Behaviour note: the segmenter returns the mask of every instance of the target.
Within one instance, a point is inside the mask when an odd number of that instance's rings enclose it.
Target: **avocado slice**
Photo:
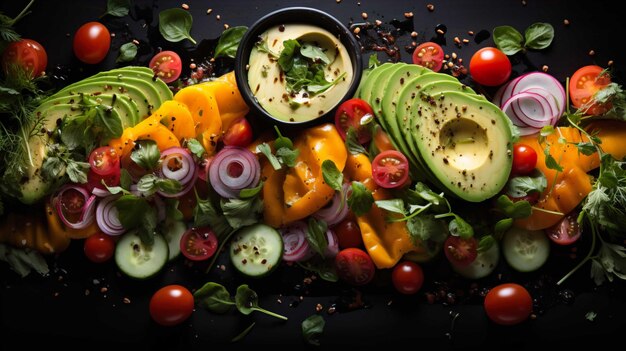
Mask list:
[[[377,118],[382,121],[382,102],[385,96],[392,91],[390,85],[389,87],[390,80],[397,72],[408,65],[405,63],[398,63],[381,72],[375,82],[371,90],[371,93],[368,101],[374,112]]]
[[[412,123],[416,127],[411,129],[414,144],[423,162],[443,186],[445,191],[467,201],[478,202],[491,198],[501,190],[507,181],[512,165],[512,151],[513,137],[507,116],[495,105],[487,101],[478,99],[462,92],[448,91],[431,96],[423,95],[416,101],[415,108],[417,112]]]
[[[363,84],[363,86],[360,91],[359,98],[360,98],[366,101],[371,105],[371,101],[372,91],[377,82],[378,79],[381,74],[388,69],[392,68],[397,64],[389,63],[385,63],[373,69],[367,77],[366,81]]]
[[[149,67],[135,66],[128,66],[122,68],[101,72],[87,79],[94,79],[104,77],[114,77],[123,81],[126,77],[130,78],[141,79],[149,85],[156,89],[161,99],[161,102],[172,99],[173,95],[171,89],[161,79],[157,79],[153,71]],[[159,104],[154,106],[160,106]]]

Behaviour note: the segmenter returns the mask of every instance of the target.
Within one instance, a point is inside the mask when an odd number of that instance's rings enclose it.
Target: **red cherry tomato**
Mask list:
[[[89,159],[89,163],[91,168],[96,174],[101,175],[108,175],[116,173],[120,171],[119,155],[117,153],[114,148],[107,146],[103,146],[95,149],[90,153]]]
[[[591,115],[600,115],[608,111],[611,107],[611,103],[600,104],[591,101],[595,94],[600,90],[608,85],[611,81],[610,76],[600,66],[590,65],[579,68],[571,77],[569,85],[569,91],[573,107],[582,108],[585,112]]]
[[[516,143],[514,146],[513,155],[512,174],[517,175],[527,175],[531,173],[535,169],[537,161],[537,154],[535,150],[531,147],[525,144],[520,143]]]
[[[374,277],[375,271],[375,267],[373,262],[369,255],[363,250],[356,248],[348,248],[339,252],[335,258],[335,265],[340,278],[352,285],[359,286],[368,284]]]
[[[187,320],[193,311],[194,305],[194,298],[190,291],[185,287],[178,285],[168,285],[158,290],[151,298],[149,308],[152,319],[157,323],[164,326],[171,326],[179,324]]]
[[[409,174],[409,166],[407,158],[400,152],[395,150],[388,150],[382,152],[375,157],[372,163],[372,177],[376,184],[384,188],[395,188],[403,186],[407,182]]]
[[[479,84],[487,86],[497,86],[506,82],[509,78],[512,70],[510,61],[504,53],[496,48],[490,47],[486,47],[477,51],[471,58],[469,71],[473,80]]]
[[[86,239],[84,243],[84,252],[87,258],[93,262],[98,263],[106,262],[113,256],[115,249],[115,241],[112,237],[101,232],[97,232]]]
[[[417,293],[422,287],[424,280],[423,269],[417,264],[410,261],[402,261],[395,266],[392,272],[392,281],[395,288],[400,293],[409,295]]]
[[[182,71],[182,62],[180,56],[176,52],[170,51],[161,51],[152,58],[149,64],[149,66],[155,73],[160,79],[167,83],[170,83],[178,79]]]
[[[370,105],[364,100],[356,98],[352,98],[342,103],[338,108],[335,115],[335,125],[344,140],[349,129],[351,127],[355,129],[357,133],[359,143],[364,144],[370,141],[372,137],[368,127],[366,125],[362,125],[361,122],[364,117],[368,117],[373,118],[374,113]]]
[[[36,41],[31,39],[22,39],[18,41],[9,43],[4,52],[2,57],[3,69],[8,73],[9,65],[16,64],[20,66],[31,74],[31,77],[37,77],[43,74],[47,66],[48,57],[46,52],[42,45]]]
[[[494,322],[501,325],[511,325],[518,324],[526,320],[532,312],[532,299],[528,291],[521,285],[510,283],[495,286],[485,297],[484,306],[486,312],[489,318]]]
[[[577,221],[578,213],[574,212],[569,214],[562,219],[555,225],[547,229],[546,233],[551,240],[557,244],[562,245],[569,245],[577,241],[580,237],[582,233],[582,229]]]
[[[73,43],[73,49],[76,56],[82,62],[89,64],[96,64],[104,60],[110,48],[111,38],[109,31],[105,26],[97,22],[88,22],[81,26],[75,33]]]
[[[477,240],[473,237],[466,239],[456,236],[451,235],[446,240],[444,244],[444,251],[447,258],[453,264],[460,266],[466,266],[473,262],[476,258],[478,253],[477,250]]]
[[[425,42],[416,47],[413,53],[412,57],[413,63],[430,69],[437,72],[441,69],[443,61],[444,56],[444,52],[440,45],[436,43],[432,42]]]
[[[333,229],[337,236],[338,240],[338,244],[340,249],[352,248],[359,248],[363,246],[363,242],[360,228],[354,217],[350,215],[342,221],[336,225]]]
[[[246,147],[252,143],[253,137],[252,127],[249,123],[246,118],[240,118],[233,123],[228,129],[225,133],[223,139],[224,144],[228,146],[233,146]]]
[[[200,228],[191,228],[186,231],[181,238],[180,245],[181,251],[186,258],[195,261],[203,261],[213,256],[217,250],[218,242],[217,237],[210,228],[206,227]]]

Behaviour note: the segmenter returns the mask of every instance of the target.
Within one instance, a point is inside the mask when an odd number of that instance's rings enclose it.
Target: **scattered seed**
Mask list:
[[[417,44],[414,40],[411,44],[412,47],[416,47],[417,45]]]
[[[132,42],[133,44],[138,45],[141,43],[136,39],[133,39]]]
[[[219,20],[217,21],[221,20],[221,15],[217,14],[219,15],[216,15],[216,20]]]
[[[180,6],[185,10],[189,10],[189,8],[190,8],[188,4],[184,3]]]
[[[90,294],[90,290],[88,289],[86,289],[84,294],[86,295],[84,296],[88,296]]]
[[[323,307],[320,303],[317,303],[315,309],[317,313],[318,311],[318,313],[322,311]]]
[[[453,39],[456,44],[460,44],[461,41],[460,40],[458,37],[454,37],[454,39]]]
[[[312,279],[308,277],[307,277],[303,279],[303,284],[308,285],[310,285],[312,283]]]
[[[328,314],[332,314],[336,312],[336,307],[332,306],[328,308],[327,312]]]
[[[206,12],[207,15],[210,15],[213,11],[213,9],[212,8],[208,8]]]
[[[189,66],[190,69],[196,69],[197,67],[198,66],[194,63],[191,63]]]
[[[588,54],[590,56],[594,56],[595,55],[595,51],[594,50],[590,50]]]
[[[448,62],[447,65],[450,69],[451,68],[454,66],[454,63],[452,62]]]
[[[375,20],[375,26],[379,27],[380,26],[382,25],[382,21],[380,20]]]
[[[455,60],[457,59],[457,54],[453,52],[451,55],[452,59]]]
[[[277,303],[282,304],[282,300],[281,299],[277,299]]]
[[[527,1],[523,0],[521,2],[521,3],[524,7],[525,6],[527,5]]]
[[[303,301],[304,297],[303,296],[299,296],[299,301]]]
[[[469,34],[467,35],[473,36],[475,34],[473,30],[472,32],[471,30],[467,32]]]
[[[362,12],[361,17],[365,20],[368,18],[368,14],[366,12]]]
[[[338,4],[341,3],[341,0],[336,0],[337,5]]]
[[[414,16],[413,12],[405,12],[404,15],[405,18],[409,19],[414,17]]]
[[[223,26],[225,30],[231,27],[227,24],[224,24]]]
[[[567,26],[571,23],[570,22],[568,19],[564,19],[563,22],[564,25]]]
[[[123,303],[126,304],[130,304],[131,302],[131,300],[129,298],[125,297],[123,299]]]
[[[359,34],[361,30],[361,28],[359,27],[355,27],[353,31],[354,34]]]
[[[460,59],[459,57],[458,62],[460,65],[463,61],[463,59],[461,58]]]
[[[387,304],[387,306],[391,306],[393,304],[393,300],[389,300]]]
[[[464,44],[468,44],[469,42],[469,40],[467,39],[462,39],[462,41]]]
[[[412,31],[414,32],[410,32],[412,33],[410,34],[412,38],[416,38],[418,35],[419,34],[415,31]]]
[[[542,71],[544,72],[548,72],[549,68],[549,66],[547,65],[543,65],[542,67]]]
[[[612,66],[614,63],[614,61],[613,60],[609,60],[607,64],[608,66]]]
[[[106,287],[102,287],[100,290],[101,293],[106,293],[108,290],[108,288]]]
[[[116,34],[115,33],[111,33],[110,37],[111,36],[113,38],[115,38]]]
[[[58,291],[57,293],[56,291],[53,295],[54,297],[58,297],[59,295]]]
[[[435,8],[433,4],[427,4],[426,8],[427,6],[427,8],[430,12],[434,11]]]

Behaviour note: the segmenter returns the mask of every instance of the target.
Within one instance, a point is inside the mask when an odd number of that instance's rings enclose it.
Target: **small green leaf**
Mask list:
[[[256,187],[243,189],[239,191],[239,197],[242,199],[247,199],[252,198],[258,195],[262,189],[263,187],[263,182],[261,181]]]
[[[526,29],[524,37],[525,37],[525,47],[535,50],[539,50],[547,48],[553,40],[554,36],[554,29],[552,25],[548,23],[534,23]]]
[[[357,181],[353,181],[351,187],[352,191],[348,197],[348,206],[356,216],[361,216],[368,212],[371,208],[372,204],[374,203],[374,199],[371,192],[367,189],[363,183]]]
[[[489,235],[485,235],[487,236],[484,236],[479,240],[477,252],[485,252],[489,250],[495,243],[496,245],[496,241],[493,236]]]
[[[307,240],[309,244],[314,250],[317,253],[322,257],[324,257],[326,249],[328,246],[328,241],[326,233],[327,231],[327,225],[324,221],[318,220],[313,217],[309,217],[306,235]]]
[[[263,208],[263,202],[259,196],[254,196],[254,197],[243,199],[223,199],[220,204],[223,215],[232,229],[237,229],[247,225],[251,225],[258,222],[259,216],[262,212]]]
[[[550,145],[547,145],[544,149],[545,160],[545,164],[547,168],[555,170],[562,172],[563,170],[562,166],[558,163],[550,153]]]
[[[264,309],[258,306],[258,297],[257,293],[253,290],[249,288],[247,284],[243,284],[238,287],[235,297],[235,302],[236,306],[241,314],[248,315],[254,311],[262,312],[266,314],[283,320],[287,320],[287,318],[283,316]]]
[[[193,154],[199,158],[202,158],[206,152],[206,151],[201,143],[196,139],[190,139],[188,140],[187,141],[187,147],[192,153]]]
[[[197,42],[191,37],[190,33],[193,22],[192,16],[189,12],[179,8],[172,8],[164,10],[159,13],[159,30],[164,39],[171,42],[179,42],[185,39],[189,39],[194,45]]]
[[[294,39],[291,39],[283,41],[283,49],[280,54],[278,61],[278,63],[283,72],[287,72],[291,70],[294,64],[294,57],[299,49],[300,45],[298,41]]]
[[[499,220],[495,225],[494,231],[494,235],[497,240],[501,240],[504,234],[505,233],[512,227],[514,222],[513,218],[506,218]]]
[[[377,56],[376,53],[374,53],[370,55],[368,61],[368,69],[373,69],[381,65],[381,62],[379,61]]]
[[[217,283],[211,282],[207,282],[206,284],[196,291],[193,295],[197,305],[206,309],[213,313],[222,314],[229,311],[235,303],[233,302],[229,292],[225,287]]]
[[[215,51],[214,57],[228,57],[234,59],[238,48],[239,43],[246,32],[248,28],[244,26],[238,26],[234,27],[231,27],[224,31],[220,37],[217,44]]]
[[[296,149],[291,149],[284,147],[277,149],[276,154],[277,159],[278,158],[279,162],[283,164],[288,167],[295,167],[297,158],[299,155],[300,150]]]
[[[329,186],[336,191],[341,191],[343,182],[343,173],[340,171],[332,160],[327,159],[323,161],[322,166],[322,175],[325,182]]]
[[[554,127],[551,125],[547,125],[543,127],[542,127],[540,131],[540,136],[545,137],[546,137],[554,133],[555,131]]]
[[[144,169],[150,171],[156,169],[159,163],[161,155],[159,150],[155,141],[146,139],[147,140],[139,140],[136,142],[137,146],[135,148],[131,153],[131,159],[138,165]]]
[[[131,5],[130,0],[107,0],[107,8],[106,13],[102,16],[109,15],[117,17],[123,17],[129,14],[130,7]]]
[[[507,55],[513,55],[522,50],[523,48],[522,44],[524,39],[519,31],[514,28],[510,26],[499,26],[494,28],[493,33],[493,39],[496,45],[501,51]]]
[[[282,135],[279,129],[275,124],[274,128],[278,136],[277,137],[274,142],[274,147],[277,149],[285,148],[289,149],[293,149],[294,148],[293,143],[291,139]]]
[[[530,175],[526,176],[519,176],[510,178],[506,185],[505,190],[507,194],[514,198],[520,198],[528,195],[534,192],[543,192],[547,186],[547,180],[541,171],[537,170]]]
[[[594,144],[590,142],[578,142],[580,143],[575,143],[575,145],[581,154],[589,156],[597,152],[597,150]]]
[[[282,165],[278,159],[272,152],[270,145],[266,143],[261,144],[257,146],[257,151],[263,153],[261,154],[265,155],[268,160],[274,169],[275,170],[280,170],[282,167]]]
[[[406,211],[403,199],[399,199],[395,199],[379,200],[375,201],[375,204],[380,208],[394,213],[398,213],[404,215],[406,215]]]
[[[301,45],[300,52],[301,55],[310,59],[314,62],[322,61],[325,65],[331,63],[328,57],[320,47],[313,45],[309,43],[305,43]]]
[[[310,316],[304,320],[301,325],[303,337],[307,343],[313,345],[318,346],[320,345],[319,338],[323,332],[325,326],[325,322],[324,318],[320,315],[315,314]]]
[[[358,138],[358,134],[355,128],[351,126],[349,127],[347,132],[345,141],[347,150],[353,155],[363,154],[368,155],[368,153],[363,146],[359,143]]]
[[[131,42],[123,44],[120,48],[120,53],[117,59],[116,58],[116,63],[126,62],[130,62],[131,61],[136,57],[138,50],[137,45]]]
[[[497,200],[496,205],[506,216],[514,219],[523,218],[529,217],[533,209],[528,201],[521,201],[513,202],[509,197],[505,195],[501,195]]]
[[[418,216],[412,217],[407,221],[407,229],[413,244],[418,245],[420,241],[424,242],[430,240],[438,242],[444,241],[448,234],[447,229],[441,220],[436,219],[431,215],[422,215]]]
[[[450,221],[449,226],[449,230],[452,235],[462,237],[460,238],[467,239],[473,237],[474,233],[473,227],[459,216],[454,214],[454,218]]]

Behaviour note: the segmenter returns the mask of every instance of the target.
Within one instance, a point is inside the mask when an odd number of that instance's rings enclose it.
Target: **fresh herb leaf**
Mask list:
[[[377,55],[374,53],[370,55],[368,61],[368,69],[373,69],[381,65],[381,63],[378,59]]]
[[[358,133],[354,127],[349,127],[346,136],[345,142],[347,150],[353,155],[363,154],[368,155],[368,153],[363,146],[359,143],[358,138]]]
[[[152,195],[158,191],[161,191],[168,194],[174,194],[178,193],[182,190],[182,186],[180,182],[176,180],[172,179],[161,178],[154,174],[146,174],[138,181],[137,186],[137,190],[142,193],[148,196]]]
[[[322,166],[322,175],[325,182],[328,185],[333,189],[340,192],[342,191],[343,178],[343,174],[337,167],[335,163],[331,160],[328,159],[323,161]]]
[[[421,242],[425,242],[431,240],[438,242],[445,240],[448,234],[447,229],[441,220],[436,219],[431,215],[424,215],[412,217],[407,221],[407,228],[410,238],[415,245],[417,245]]]
[[[138,165],[144,169],[150,171],[156,169],[159,163],[161,155],[156,143],[154,140],[149,140],[140,140],[136,142],[137,146],[135,148],[131,153],[131,159]]]
[[[233,232],[233,230],[225,216],[222,215],[221,211],[218,211],[216,206],[213,203],[210,198],[206,199],[201,199],[196,192],[196,206],[193,211],[193,216],[194,220],[193,222],[194,226],[199,227],[210,226],[219,238],[223,238],[228,234]]]
[[[276,156],[272,154],[272,151],[270,145],[266,143],[261,144],[257,146],[257,151],[263,153],[261,154],[265,155],[268,160],[274,169],[275,170],[280,170],[282,167],[282,165]]]
[[[333,282],[337,282],[339,278],[336,271],[334,267],[334,259],[326,259],[317,256],[303,262],[298,262],[296,263],[304,269],[312,272],[317,274],[320,278],[326,281]]]
[[[320,47],[313,45],[309,43],[303,43],[300,49],[300,53],[301,55],[310,59],[314,62],[318,62],[320,61],[327,65],[331,63],[328,57]]]
[[[76,161],[72,159],[68,159],[66,167],[66,171],[70,180],[74,183],[84,184],[88,182],[87,175],[88,171],[90,167],[89,163]]]
[[[368,212],[371,208],[373,203],[374,203],[374,199],[371,192],[367,189],[363,183],[357,181],[353,181],[351,186],[352,192],[348,196],[348,206],[356,216],[361,216]]]
[[[243,199],[223,199],[221,202],[221,207],[223,215],[232,229],[237,229],[244,226],[253,224],[258,222],[259,216],[262,212],[263,208],[263,202],[259,196],[254,196],[254,197]]]
[[[294,64],[294,57],[296,54],[296,50],[300,48],[300,45],[298,41],[294,39],[291,39],[283,41],[283,48],[278,59],[278,63],[281,69],[285,72],[289,72],[292,68]]]
[[[594,311],[590,311],[585,314],[585,319],[586,319],[591,322],[594,322],[596,317],[597,317],[597,313],[594,312]]]
[[[287,320],[289,318],[264,309],[258,306],[258,297],[257,293],[253,290],[249,288],[247,284],[243,284],[238,287],[235,297],[235,301],[237,309],[244,315],[248,315],[254,311],[262,312],[266,314],[283,320]]]
[[[4,41],[10,42],[19,41],[21,37],[15,30],[13,27],[18,21],[32,12],[29,9],[35,0],[31,0],[21,12],[15,17],[11,18],[1,12],[0,13],[0,38]]]
[[[497,208],[501,210],[506,216],[514,219],[523,218],[530,216],[532,211],[532,207],[528,201],[521,201],[513,202],[509,197],[505,195],[501,195],[497,200],[496,204]]]
[[[244,26],[238,26],[234,27],[231,27],[225,30],[220,37],[217,44],[215,51],[214,57],[228,57],[234,59],[240,42],[243,36],[246,32],[248,28]]]
[[[126,230],[130,230],[137,229],[142,242],[147,245],[152,245],[154,241],[154,234],[156,229],[157,219],[156,209],[151,206],[145,198],[141,198],[133,195],[123,195],[115,201],[115,206],[119,214],[119,221]]]
[[[101,16],[109,15],[117,17],[123,17],[129,14],[130,7],[131,5],[130,0],[107,0],[107,8],[106,13]]]
[[[324,257],[326,249],[328,246],[328,241],[326,233],[328,229],[326,222],[317,219],[311,216],[308,221],[307,232],[307,240],[309,244],[314,250],[317,253],[322,257]]]
[[[172,8],[170,9],[164,10],[159,13],[159,30],[164,39],[171,42],[179,42],[185,39],[189,39],[194,45],[198,43],[191,37],[190,33],[193,22],[192,16],[189,12],[179,8]]]
[[[198,158],[202,158],[206,152],[206,151],[201,143],[196,139],[189,139],[185,142],[187,143],[186,145],[189,150]]]
[[[479,241],[477,250],[479,253],[488,251],[492,246],[496,244],[496,241],[494,237],[490,235],[487,235],[482,237]]]
[[[515,54],[522,50],[523,48],[522,44],[524,39],[521,33],[511,26],[506,25],[504,26],[498,26],[493,29],[493,39],[498,49],[499,49],[505,54],[510,56]]]
[[[314,314],[303,320],[301,325],[302,331],[303,336],[306,342],[311,345],[319,346],[320,344],[319,338],[323,332],[325,326],[325,322],[324,318],[320,315]]]
[[[584,155],[589,156],[597,152],[596,146],[591,142],[580,142],[578,143],[574,143],[574,144],[580,153]]]
[[[120,53],[117,59],[116,58],[116,63],[126,62],[130,62],[131,61],[136,57],[138,50],[137,45],[131,42],[123,44],[120,48]]]
[[[452,235],[462,237],[460,238],[467,239],[473,237],[474,233],[473,227],[459,216],[454,214],[454,218],[450,221],[449,226],[449,231]]]
[[[231,341],[232,343],[237,342],[241,340],[252,330],[256,323],[257,322],[253,322],[239,334],[231,339]]]
[[[550,145],[547,145],[544,149],[545,160],[545,164],[547,168],[555,170],[562,173],[563,169],[562,167],[550,153]]]
[[[520,176],[514,177],[509,180],[506,185],[505,190],[507,194],[514,198],[520,198],[528,195],[534,192],[543,192],[547,186],[547,180],[541,171],[537,170],[532,174],[527,176]]]
[[[282,147],[277,149],[276,153],[276,157],[277,157],[280,163],[288,167],[294,167],[296,164],[297,157],[299,156],[299,150],[297,149],[292,149],[284,147]]]
[[[227,312],[236,304],[232,300],[231,296],[227,289],[223,285],[213,282],[207,282],[193,294],[195,300],[197,305],[206,309],[213,313],[222,314]]]
[[[530,49],[537,50],[545,49],[550,45],[553,40],[554,36],[554,29],[552,25],[548,23],[534,23],[528,27],[525,31],[524,35],[525,39],[525,47]]]
[[[294,147],[293,143],[291,139],[282,135],[279,129],[275,124],[274,128],[278,136],[277,137],[274,142],[274,147],[277,149],[285,148],[289,149],[293,149]]]
[[[512,227],[514,222],[513,218],[505,218],[496,222],[494,229],[494,236],[499,240],[501,240],[504,234]]]
[[[378,207],[387,211],[404,215],[408,214],[406,212],[404,201],[401,199],[396,199],[398,198],[394,199],[380,200],[375,201],[375,203]]]
[[[262,39],[255,43],[256,50],[257,49],[260,53],[265,53],[269,55],[274,59],[278,59],[279,55],[274,52],[270,49],[269,48],[267,41],[267,39]]]
[[[240,190],[239,194],[239,198],[243,199],[247,199],[255,197],[259,194],[263,187],[263,182],[261,181],[256,187],[244,189]]]

